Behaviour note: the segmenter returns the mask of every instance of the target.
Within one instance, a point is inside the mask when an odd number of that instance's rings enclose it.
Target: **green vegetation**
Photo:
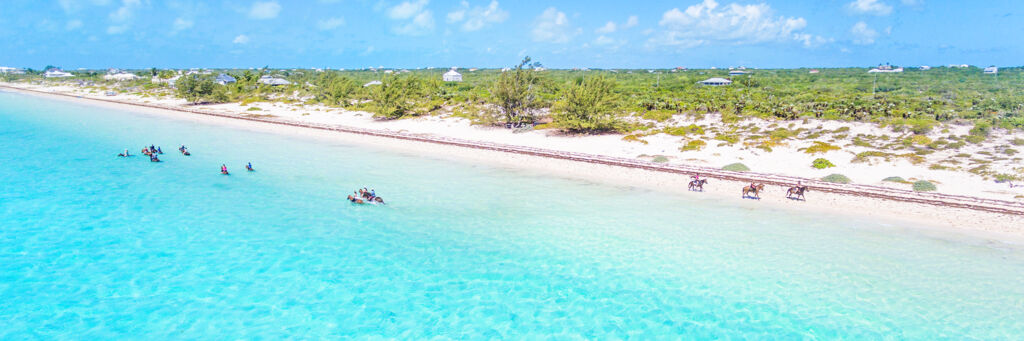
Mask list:
[[[558,103],[553,114],[553,123],[564,130],[577,133],[586,132],[605,132],[617,130],[625,125],[618,119],[621,112],[620,104],[614,91],[615,83],[604,77],[598,76],[590,78],[578,80],[565,91],[564,99]]]
[[[977,143],[985,140],[994,128],[1024,129],[1024,67],[1001,68],[999,78],[984,76],[978,68],[936,68],[926,71],[909,69],[899,74],[869,74],[865,68],[842,68],[822,70],[820,74],[808,74],[806,69],[770,69],[753,71],[755,76],[734,77],[732,86],[704,87],[696,82],[713,77],[727,77],[728,70],[598,70],[534,70],[537,64],[526,58],[507,71],[492,69],[463,72],[464,82],[440,82],[444,69],[394,70],[325,70],[293,69],[213,70],[207,75],[185,75],[186,70],[133,70],[144,79],[119,83],[103,80],[103,70],[70,71],[76,76],[58,82],[83,82],[108,87],[116,91],[145,91],[157,96],[172,95],[194,102],[284,101],[288,100],[371,111],[385,119],[459,112],[478,124],[504,123],[510,127],[536,124],[543,112],[568,115],[552,127],[582,131],[647,130],[678,115],[690,117],[719,117],[723,123],[736,124],[748,118],[789,121],[811,118],[884,124],[895,130],[921,135],[932,133],[940,123],[974,123],[970,135],[949,142],[945,147],[954,149],[957,143]],[[783,125],[760,133],[781,142],[804,134]],[[4,75],[5,81],[42,81],[41,71],[31,70],[23,75]],[[261,75],[287,79],[292,84],[275,86],[259,83]],[[232,75],[238,82],[222,85],[212,83],[213,76],[220,73]],[[729,139],[719,139],[734,145],[744,133],[711,132]],[[181,75],[174,86],[149,81],[153,75],[166,81]],[[596,93],[610,94],[611,99],[595,101],[591,96]],[[387,86],[361,86],[373,81],[385,82]],[[836,130],[825,134],[840,135],[849,132]],[[917,138],[910,143],[917,147],[922,140]],[[864,137],[860,143],[878,142]]]
[[[201,77],[198,75],[187,75],[180,78],[176,81],[176,94],[180,97],[192,103],[198,103],[203,101],[214,102],[224,102],[228,100],[223,88],[217,86],[211,77]]]
[[[832,174],[822,178],[821,180],[827,182],[834,183],[847,184],[851,183],[851,180],[847,177],[841,174]]]
[[[669,159],[668,158],[664,156],[658,155],[659,156],[655,156],[652,160],[652,162],[659,163],[665,163],[669,161]]]
[[[735,171],[739,172],[750,171],[750,168],[749,168],[745,165],[741,163],[733,163],[722,167],[722,170],[731,171]]]
[[[914,191],[923,192],[933,191],[937,190],[936,186],[932,183],[928,181],[924,180],[920,180],[913,183],[913,189]]]
[[[634,142],[638,142],[643,144],[646,145],[648,144],[648,141],[641,139],[635,135],[631,134],[629,135],[625,135],[622,139],[623,141]]]
[[[541,106],[537,96],[537,89],[540,79],[533,71],[525,68],[532,60],[527,56],[512,70],[502,72],[495,82],[491,86],[491,101],[502,109],[506,124],[517,127],[524,123],[533,123],[535,110]]]
[[[909,184],[910,182],[901,177],[895,176],[884,178],[883,181],[888,182],[893,182],[905,184]]]
[[[803,151],[808,154],[812,154],[824,153],[836,150],[840,150],[840,147],[829,144],[823,142],[815,141],[811,146],[804,148],[798,149]]]
[[[812,163],[812,167],[818,169],[822,169],[834,167],[836,166],[828,160],[823,158],[816,158]]]
[[[692,151],[699,150],[703,149],[706,145],[706,142],[702,140],[690,140],[682,147],[680,147],[680,151]]]

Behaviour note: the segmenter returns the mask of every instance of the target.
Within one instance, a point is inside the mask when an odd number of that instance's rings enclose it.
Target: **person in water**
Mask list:
[[[153,162],[160,162],[160,161],[156,154],[151,154],[150,157],[150,161]]]
[[[246,167],[247,171],[254,171],[253,167],[252,166],[250,161],[249,163],[247,163]]]
[[[222,164],[221,170],[221,174],[228,175],[229,173],[225,164]]]
[[[161,151],[160,147],[156,147],[158,148],[156,149],[158,154],[163,154],[162,149]]]

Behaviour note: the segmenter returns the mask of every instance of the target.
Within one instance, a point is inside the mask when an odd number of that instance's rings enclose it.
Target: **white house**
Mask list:
[[[59,69],[54,68],[49,70],[48,70],[44,73],[44,77],[49,78],[61,78],[72,77],[74,76],[70,73],[66,72]]]
[[[740,70],[733,70],[735,71],[730,71],[729,74],[731,76],[743,75],[748,74],[748,72]]]
[[[368,87],[376,85],[382,85],[382,82],[378,80],[374,80],[374,81],[369,82],[363,85],[363,87]]]
[[[872,69],[867,72],[872,73],[901,73],[905,70],[902,67],[894,68],[891,66],[887,65],[883,65],[876,68]]]
[[[260,77],[259,81],[260,83],[274,86],[283,85],[288,85],[293,84],[285,79],[267,75],[265,75]]]
[[[229,75],[222,73],[216,77],[215,82],[221,85],[224,85],[237,82],[235,78]]]
[[[123,71],[119,71],[116,73],[110,73],[103,76],[104,80],[111,80],[119,82],[122,81],[128,81],[140,79],[140,77],[134,74],[128,73]]]
[[[19,68],[11,67],[0,67],[0,73],[9,74],[23,74],[26,72],[25,71]]]
[[[455,68],[452,68],[452,69],[445,73],[444,73],[442,77],[443,81],[448,82],[460,82],[464,79],[462,79],[462,75],[455,70]]]
[[[998,74],[998,67],[994,66],[989,66],[991,67],[986,67],[983,71],[984,74]]]
[[[731,85],[732,81],[727,79],[721,78],[711,78],[701,81],[699,81],[698,84],[708,86],[724,86]]]
[[[921,65],[920,70],[925,71],[929,70],[932,68],[929,66],[922,66]]]
[[[820,73],[820,71],[816,69],[813,69],[809,71],[809,74],[816,74]]]

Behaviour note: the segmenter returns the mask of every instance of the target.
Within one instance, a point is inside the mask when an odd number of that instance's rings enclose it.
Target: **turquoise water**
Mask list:
[[[1019,339],[1024,333],[1024,249],[921,232],[911,227],[831,216],[734,207],[701,201],[700,195],[682,196],[555,178],[542,174],[456,162],[410,154],[208,125],[0,92],[0,255],[0,339],[202,338],[206,339],[293,338],[488,338],[883,339]],[[368,185],[391,203],[387,207],[353,206],[343,200],[352,189]],[[134,153],[150,142],[164,147],[164,163],[114,157],[126,147]],[[186,158],[174,151],[180,143],[189,146],[194,156]],[[217,174],[223,162],[233,171],[231,177]],[[251,160],[258,172],[244,173],[243,165]]]

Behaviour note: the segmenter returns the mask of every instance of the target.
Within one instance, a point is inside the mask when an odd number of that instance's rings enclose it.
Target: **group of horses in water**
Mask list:
[[[164,154],[161,148],[157,146],[152,145],[142,148],[141,154],[148,156],[151,162],[162,162],[158,155]],[[186,146],[182,145],[178,149],[183,156],[191,156],[191,155]],[[125,151],[118,154],[118,157],[131,157],[136,156],[129,153],[128,149],[125,149]],[[221,169],[221,174],[226,175],[230,175],[225,164],[222,164]],[[247,171],[252,172],[254,169],[250,161],[245,167]]]
[[[760,200],[760,193],[764,191],[765,187],[765,183],[752,183],[742,188],[742,198],[748,198]],[[786,193],[786,198],[789,199],[805,201],[805,194],[808,190],[808,187],[799,182],[798,184],[789,188]],[[688,190],[693,191],[698,191],[703,192],[703,186],[708,183],[708,180],[703,178],[698,175],[691,176],[691,180],[688,185]]]
[[[351,202],[357,204],[366,204],[370,203],[375,204],[384,204],[383,198],[376,196],[374,189],[367,190],[365,187],[354,192],[353,195],[350,195],[346,198]]]

